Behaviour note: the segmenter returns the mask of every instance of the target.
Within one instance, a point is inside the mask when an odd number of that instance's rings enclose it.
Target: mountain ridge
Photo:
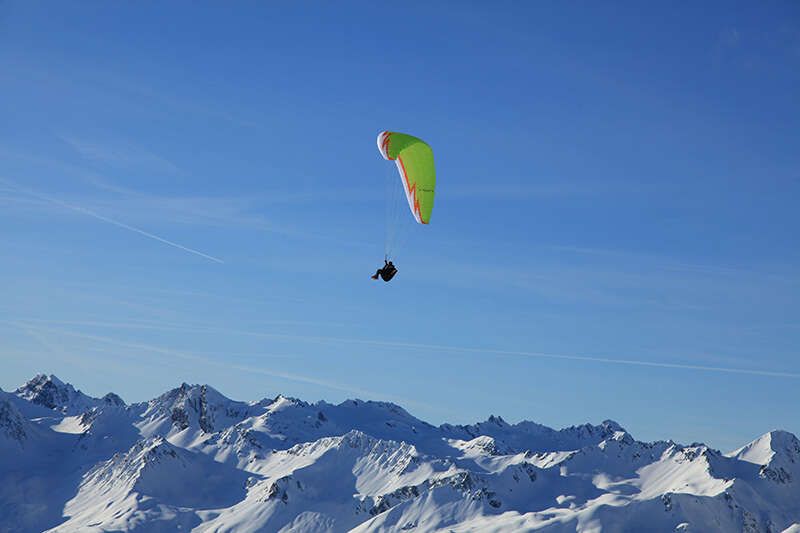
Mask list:
[[[727,454],[700,443],[681,445],[671,441],[641,442],[613,420],[554,429],[526,420],[512,425],[496,414],[474,424],[433,426],[392,403],[355,399],[333,404],[322,401],[311,403],[281,395],[250,402],[231,400],[209,385],[182,384],[148,401],[128,404],[112,393],[96,399],[51,375],[39,374],[12,393],[0,391],[0,447],[28,460],[13,460],[11,453],[0,454],[0,475],[26,490],[0,486],[0,532],[90,530],[129,531],[214,530],[235,531],[509,531],[733,531],[768,532],[790,530],[800,523],[800,441],[790,432],[774,430]]]

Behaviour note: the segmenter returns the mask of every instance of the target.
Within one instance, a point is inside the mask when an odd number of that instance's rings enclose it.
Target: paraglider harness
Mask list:
[[[397,269],[392,262],[385,258],[383,267],[377,270],[374,276],[372,276],[372,279],[378,279],[378,276],[386,282],[390,281],[397,273]]]

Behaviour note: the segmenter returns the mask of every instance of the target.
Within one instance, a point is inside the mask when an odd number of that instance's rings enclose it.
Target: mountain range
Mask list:
[[[280,395],[252,402],[230,400],[210,386],[183,384],[147,402],[127,405],[116,393],[94,398],[51,375],[38,375],[13,392],[0,391],[0,532],[152,531],[243,532],[390,532],[474,531],[619,532],[647,531],[800,533],[800,442],[792,433],[774,430],[727,454],[700,443],[684,445],[672,441],[640,442],[613,420],[556,430],[530,421],[510,424],[497,415],[472,425],[430,425],[392,403],[353,399],[336,405],[324,402],[309,403]]]

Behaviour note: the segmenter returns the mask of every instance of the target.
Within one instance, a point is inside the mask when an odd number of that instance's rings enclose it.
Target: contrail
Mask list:
[[[573,360],[611,364],[628,365],[717,372],[744,374],[799,379],[800,374],[791,372],[723,367],[625,359],[550,353],[541,352],[505,350],[499,349],[412,343],[364,339],[352,339],[333,337],[304,337],[292,335],[276,334],[257,334],[253,332],[238,332],[282,338],[298,338],[314,342],[336,342],[382,346],[389,347],[448,351],[459,353],[469,353],[569,360]]]
[[[522,351],[433,344],[415,343],[374,339],[359,339],[340,337],[314,336],[258,332],[223,328],[198,324],[172,324],[168,327],[176,330],[224,333],[266,338],[294,340],[323,344],[328,343],[338,343],[377,346],[392,348],[404,348],[418,350],[432,350],[458,353],[485,354],[518,357],[543,358],[611,364],[716,372],[796,379],[800,379],[800,373],[760,369],[753,369],[699,365],[630,359],[552,353],[532,351]]]
[[[0,323],[7,324],[31,334],[32,331],[53,333],[116,346],[126,348],[147,351],[234,370],[247,373],[255,373],[276,378],[319,386],[334,390],[368,398],[381,398],[435,411],[451,413],[449,411],[415,400],[357,387],[333,381],[281,371],[269,370],[259,367],[228,362],[201,356],[191,352],[136,342],[129,342],[104,336],[86,334],[64,329],[42,328],[21,322],[0,320]]]
[[[246,331],[204,326],[188,326],[183,329],[196,331],[219,332],[260,337],[297,340],[319,343],[338,343],[368,345],[395,348],[404,348],[420,350],[433,350],[463,353],[482,354],[583,361],[609,364],[626,365],[705,371],[800,379],[800,373],[781,371],[698,365],[629,359],[611,358],[530,351],[522,351],[433,344],[415,343],[396,341],[389,341],[374,339],[360,339],[337,337],[306,336],[298,335]]]
[[[224,264],[223,260],[207,254],[195,249],[187,247],[141,229],[110,218],[102,215],[83,207],[67,203],[57,199],[49,197],[28,189],[23,188],[7,179],[0,178],[1,181],[13,187],[22,192],[34,197],[86,215],[96,219],[139,234],[170,246],[204,258],[217,263]]]

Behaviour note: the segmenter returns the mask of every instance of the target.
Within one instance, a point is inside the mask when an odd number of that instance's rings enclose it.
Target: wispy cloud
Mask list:
[[[714,265],[691,262],[651,253],[614,249],[560,245],[551,247],[553,250],[583,255],[602,256],[609,258],[615,258],[629,264],[632,260],[638,263],[646,263],[664,270],[703,274],[714,276],[746,276],[757,277],[761,279],[767,278],[778,281],[794,284],[800,284],[800,278],[787,276],[770,272],[762,272],[740,267],[724,265]]]
[[[661,368],[667,369],[688,370],[796,379],[800,379],[800,373],[795,372],[767,369],[754,369],[723,366],[702,365],[624,358],[601,357],[588,355],[551,353],[547,352],[468,347],[464,346],[420,343],[374,339],[369,339],[259,332],[204,325],[175,326],[188,331],[198,331],[221,333],[326,344],[334,343],[376,346],[392,348],[472,354],[569,360],[593,363]]]
[[[98,368],[96,358],[81,355],[75,350],[67,350],[62,343],[52,341],[49,334],[37,328],[30,327],[14,324],[13,327],[35,341],[41,347],[46,351],[42,354],[28,349],[24,350],[19,349],[15,350],[4,349],[3,354],[7,357],[17,357],[23,360],[28,360],[32,357],[37,357],[49,363],[56,361],[66,363],[73,367],[79,367],[97,374]],[[104,360],[104,365],[127,371],[131,369],[117,363]],[[0,325],[4,324],[9,325],[12,324],[0,321]]]
[[[46,168],[49,174],[57,172],[76,178],[74,182],[92,186],[92,192],[59,193],[59,201],[97,213],[112,212],[125,217],[128,225],[155,224],[180,224],[243,230],[281,235],[286,237],[355,246],[370,244],[321,232],[316,220],[309,221],[310,230],[302,227],[302,221],[294,219],[291,224],[278,214],[281,207],[303,204],[316,204],[334,201],[366,202],[377,199],[376,194],[359,189],[323,188],[293,188],[266,190],[262,188],[252,194],[230,195],[179,194],[167,195],[138,190],[114,181],[92,169],[63,161],[16,151],[0,144],[0,155],[23,162],[32,168]],[[63,206],[31,197],[7,196],[0,195],[0,203],[13,207],[34,210]],[[273,218],[282,220],[276,223]]]
[[[800,273],[795,265],[788,262],[760,264],[756,256],[746,264],[731,264],[694,262],[693,258],[656,253],[564,245],[543,245],[529,249],[536,261],[527,261],[521,266],[512,247],[494,244],[495,251],[488,262],[476,256],[467,261],[457,261],[449,257],[432,255],[425,264],[433,271],[449,273],[440,282],[460,288],[487,287],[495,291],[515,291],[514,299],[535,296],[537,302],[546,302],[561,306],[590,306],[596,312],[606,311],[660,313],[687,312],[670,316],[670,322],[688,320],[690,313],[694,320],[724,322],[736,317],[738,327],[744,326],[744,316],[752,323],[762,323],[779,318],[774,311],[781,306],[788,310],[797,308],[797,299],[793,297],[800,288]],[[428,282],[417,274],[417,282]]]
[[[562,354],[531,351],[523,351],[431,344],[426,344],[368,339],[354,339],[331,337],[304,337],[293,335],[271,334],[264,335],[319,342],[337,342],[355,344],[363,344],[388,347],[422,350],[444,351],[459,353],[497,355],[523,357],[573,360],[596,363],[650,367],[673,369],[704,371],[799,379],[800,373],[761,369],[751,369],[717,366],[711,366],[617,358]]]
[[[74,61],[59,70],[56,65],[49,65],[46,69],[26,61],[22,58],[14,58],[13,62],[8,62],[9,72],[17,78],[21,78],[30,84],[42,84],[65,91],[77,92],[89,99],[94,98],[101,99],[113,95],[124,99],[131,104],[147,111],[166,114],[177,113],[194,117],[200,116],[205,117],[214,124],[228,124],[247,129],[259,128],[263,124],[219,105],[225,100],[199,98],[191,91],[161,87],[144,81],[139,77],[127,75],[121,71],[115,72],[106,67],[100,68],[90,62],[83,64]]]
[[[19,186],[16,183],[0,178],[0,180],[8,185],[16,187],[19,191],[36,198],[91,217],[96,219],[138,234],[167,245],[198,256],[220,264],[225,263],[222,259],[183,245],[133,226],[100,214],[83,207],[65,202]]]
[[[98,320],[73,320],[43,319],[24,317],[15,319],[23,323],[52,325],[75,326],[93,328],[127,330],[181,331],[201,331],[205,328],[214,328],[209,324],[200,324],[132,319],[116,321]],[[341,326],[348,325],[341,322],[297,321],[291,320],[259,320],[257,324],[268,326]]]
[[[59,138],[84,158],[91,161],[105,163],[113,166],[129,168],[144,168],[150,171],[171,174],[179,174],[183,171],[176,165],[164,157],[131,143],[103,141],[102,142],[78,138],[59,134]]]
[[[246,365],[202,356],[194,352],[173,349],[146,343],[124,341],[107,336],[93,335],[64,329],[48,328],[17,321],[0,321],[2,323],[16,327],[29,333],[33,331],[60,335],[134,350],[151,352],[193,362],[236,370],[250,374],[255,373],[270,377],[318,386],[368,399],[385,399],[436,411],[442,410],[413,399],[389,395],[384,392],[357,387],[351,385],[307,375],[268,369],[252,365]],[[280,357],[288,357],[285,355],[276,355]]]

